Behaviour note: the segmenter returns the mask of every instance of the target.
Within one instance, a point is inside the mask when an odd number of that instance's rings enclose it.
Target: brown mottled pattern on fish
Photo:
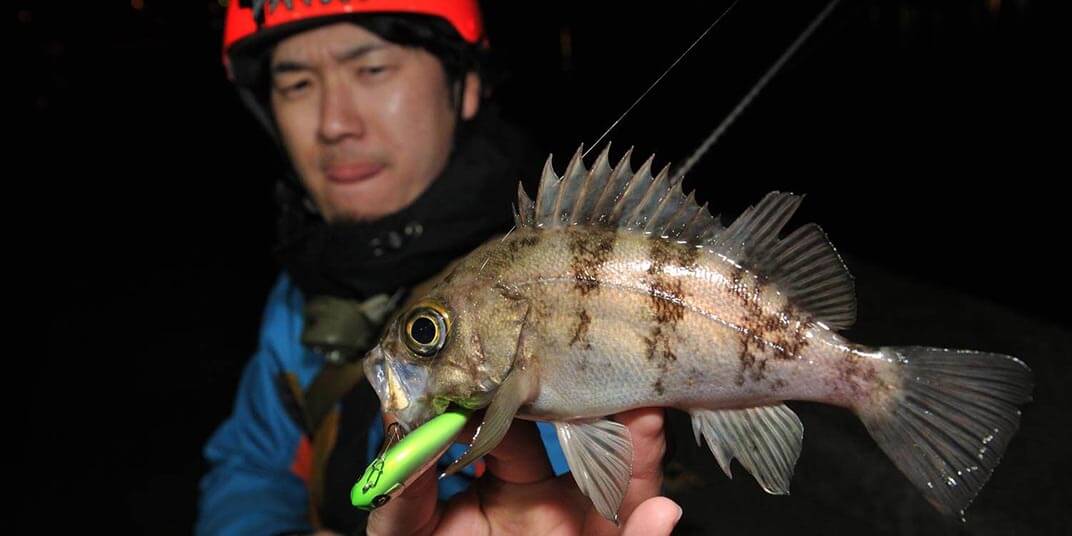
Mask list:
[[[774,290],[762,276],[747,273],[743,268],[734,267],[730,285],[731,293],[739,300],[740,306],[746,315],[741,325],[740,337],[741,351],[739,355],[740,371],[734,380],[737,385],[743,385],[746,380],[760,382],[766,379],[768,359],[783,360],[795,359],[808,344],[807,332],[815,328],[813,321],[803,315],[787,302],[778,310],[772,310],[769,296]],[[776,381],[771,384],[778,383],[778,388],[784,387],[785,381]]]
[[[503,240],[507,249],[509,260],[516,261],[520,259],[521,253],[532,248],[538,244],[540,240],[540,234],[526,233],[511,240],[509,235]]]
[[[572,256],[571,263],[571,268],[575,282],[575,287],[583,296],[599,288],[600,282],[600,271],[613,250],[616,234],[613,230],[605,229],[587,229],[583,232],[571,233],[569,240],[569,250]]]
[[[588,327],[592,319],[588,315],[586,310],[582,308],[578,314],[578,322],[573,337],[570,342],[570,346],[574,346],[576,344],[580,344],[583,350],[591,350],[591,345],[587,338]]]
[[[648,361],[653,363],[658,370],[658,376],[652,386],[654,394],[658,397],[664,396],[666,392],[665,382],[668,372],[677,358],[671,348],[671,338],[676,337],[676,325],[685,315],[685,294],[681,280],[666,272],[667,268],[676,268],[686,270],[695,268],[699,249],[693,246],[679,244],[652,234],[648,238],[650,263],[647,270],[651,313],[654,323],[649,336],[645,338],[648,349]]]

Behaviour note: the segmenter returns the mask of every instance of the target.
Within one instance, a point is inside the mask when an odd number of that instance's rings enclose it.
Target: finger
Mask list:
[[[506,435],[500,444],[490,452],[486,459],[488,473],[505,482],[515,484],[527,484],[542,481],[553,477],[553,471],[544,449],[536,424],[531,421],[515,419]]]
[[[626,520],[622,536],[660,536],[669,535],[680,519],[682,514],[682,508],[671,500],[665,497],[653,497],[640,504]]]
[[[620,515],[624,518],[628,518],[634,508],[646,500],[660,494],[663,477],[662,468],[662,459],[666,449],[664,430],[665,417],[663,408],[644,408],[620,413],[614,418],[629,429],[633,447],[633,462],[631,480],[620,510]]]
[[[372,535],[400,534],[404,535],[429,534],[436,524],[438,515],[437,500],[437,473],[433,466],[404,488],[402,492],[394,497],[387,503],[371,512],[367,525],[367,534]],[[384,418],[385,428],[397,419],[387,414]]]

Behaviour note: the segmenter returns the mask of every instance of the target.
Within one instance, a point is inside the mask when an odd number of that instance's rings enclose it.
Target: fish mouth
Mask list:
[[[380,346],[376,346],[367,355],[363,364],[366,377],[379,398],[384,412],[395,415],[407,433],[411,431],[433,417],[434,409],[425,394],[428,381],[428,371],[426,367],[418,366],[391,357]]]

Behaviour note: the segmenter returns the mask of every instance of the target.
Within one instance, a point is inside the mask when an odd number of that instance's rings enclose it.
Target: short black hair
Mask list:
[[[375,14],[352,19],[355,23],[385,40],[402,46],[424,49],[439,59],[446,73],[448,84],[452,86],[470,71],[482,76],[487,63],[486,50],[479,44],[474,45],[465,41],[453,26],[443,18],[433,16],[412,14]]]

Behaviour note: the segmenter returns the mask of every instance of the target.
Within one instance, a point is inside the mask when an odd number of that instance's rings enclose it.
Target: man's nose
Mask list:
[[[361,112],[347,85],[338,81],[333,81],[325,84],[320,108],[319,135],[324,142],[333,143],[348,137],[363,137],[365,127]]]

